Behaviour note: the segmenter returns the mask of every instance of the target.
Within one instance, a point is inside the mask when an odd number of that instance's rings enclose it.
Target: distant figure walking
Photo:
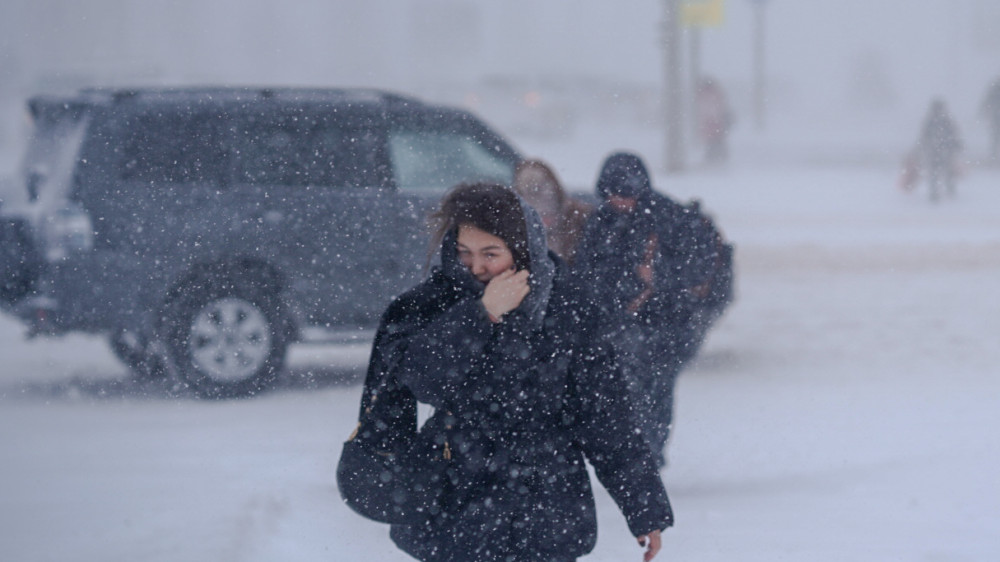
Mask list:
[[[728,158],[729,154],[727,139],[728,134],[733,122],[733,116],[722,87],[712,78],[703,78],[699,85],[696,98],[699,127],[699,132],[705,145],[705,158],[707,163],[712,164],[724,163]]]
[[[989,159],[995,164],[1000,164],[1000,77],[997,77],[988,89],[981,106],[981,112],[987,121],[990,130],[991,140]]]
[[[532,206],[540,215],[546,230],[548,247],[568,264],[572,264],[586,219],[593,210],[593,206],[570,196],[565,191],[551,168],[539,159],[529,159],[520,163],[515,170],[513,189]]]
[[[918,146],[922,167],[926,173],[931,201],[937,201],[944,191],[953,198],[956,194],[956,181],[958,170],[958,156],[963,146],[957,127],[942,99],[934,99],[932,103],[923,124]]]

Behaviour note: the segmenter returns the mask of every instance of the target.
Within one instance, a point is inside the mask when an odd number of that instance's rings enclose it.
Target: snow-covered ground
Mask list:
[[[657,187],[684,198],[698,196],[737,246],[738,300],[711,335],[700,358],[679,380],[675,435],[664,474],[678,523],[666,533],[662,561],[983,561],[1000,559],[1000,300],[994,292],[1000,284],[1000,168],[972,167],[961,183],[959,197],[933,206],[922,193],[902,193],[895,187],[899,149],[875,141],[866,158],[822,146],[814,160],[804,157],[814,147],[742,133],[729,168],[657,177]],[[286,388],[250,401],[210,402],[171,397],[168,387],[123,384],[124,371],[99,339],[80,336],[24,342],[19,325],[0,317],[0,561],[221,561],[408,560],[390,543],[386,527],[363,519],[344,507],[336,491],[334,469],[342,441],[353,428],[366,345],[294,347]],[[551,160],[569,185],[591,186],[602,157],[613,148],[636,148],[658,169],[658,140],[650,133],[603,132],[560,145],[521,143],[528,153]],[[600,535],[597,548],[585,561],[641,560],[641,554],[610,498],[599,488]]]

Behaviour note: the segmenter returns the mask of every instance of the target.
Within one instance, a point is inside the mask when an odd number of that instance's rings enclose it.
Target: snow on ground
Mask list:
[[[1000,279],[1000,169],[973,167],[961,183],[959,197],[933,206],[922,193],[902,193],[895,187],[896,155],[891,149],[868,161],[828,152],[816,161],[767,151],[767,140],[745,135],[737,146],[735,162],[723,170],[695,170],[683,176],[657,174],[656,186],[684,198],[698,196],[737,246],[738,300],[712,333],[699,359],[679,380],[675,434],[664,476],[675,507],[678,525],[666,532],[662,561],[980,561],[1000,559],[1000,490],[995,481],[1000,469],[1000,300],[993,294]],[[83,336],[23,341],[20,327],[7,316],[0,321],[0,561],[221,561],[408,560],[389,541],[386,527],[363,519],[344,507],[336,491],[334,469],[341,444],[354,425],[366,345],[294,347],[288,381],[280,390],[250,401],[204,402],[173,394],[168,385],[124,383],[125,372],[99,339]],[[653,134],[603,132],[569,144],[525,146],[527,152],[552,160],[568,185],[592,186],[601,159],[615,147],[637,148],[659,169]],[[640,560],[641,555],[611,499],[598,487],[600,537],[589,562]]]

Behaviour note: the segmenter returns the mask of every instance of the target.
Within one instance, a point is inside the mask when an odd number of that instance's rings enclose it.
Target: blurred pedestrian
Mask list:
[[[944,191],[953,198],[956,194],[956,180],[960,164],[958,158],[963,146],[956,124],[942,99],[934,99],[924,120],[918,144],[922,167],[925,171],[932,201],[937,201]]]
[[[582,281],[600,295],[607,314],[613,319],[610,337],[623,356],[632,397],[639,411],[639,421],[648,444],[662,466],[665,462],[664,451],[672,425],[673,396],[676,377],[700,342],[691,322],[694,302],[711,291],[711,277],[719,255],[712,234],[706,231],[700,215],[666,196],[653,191],[645,165],[639,157],[630,153],[614,153],[605,160],[597,182],[597,193],[603,202],[588,220],[577,255],[576,270]]]
[[[708,164],[717,164],[725,162],[729,157],[728,142],[728,135],[733,123],[733,115],[725,94],[720,84],[714,78],[706,77],[701,80],[697,89],[696,104],[700,136],[705,145],[705,159]]]
[[[995,163],[1000,163],[1000,76],[994,80],[992,84],[988,89],[981,105],[981,113],[987,121],[990,130],[991,140],[989,159]]]
[[[450,479],[441,511],[424,524],[392,526],[391,539],[404,551],[422,561],[572,561],[593,549],[597,535],[595,505],[584,457],[617,504],[650,561],[660,547],[660,532],[672,524],[672,511],[653,459],[635,427],[624,381],[611,348],[599,335],[604,321],[589,293],[546,248],[545,231],[538,214],[509,188],[490,184],[459,185],[446,195],[434,218],[442,263],[428,279],[395,300],[385,312],[375,340],[369,369],[389,372],[420,401],[436,409],[423,427],[445,428],[450,449]]]
[[[593,206],[586,203],[567,194],[550,167],[539,159],[529,159],[520,163],[515,170],[513,189],[520,195],[539,213],[546,230],[548,247],[567,263],[572,264],[577,246],[587,217],[593,210]]]

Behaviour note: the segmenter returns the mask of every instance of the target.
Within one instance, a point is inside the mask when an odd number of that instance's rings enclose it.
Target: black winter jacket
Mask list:
[[[624,383],[612,350],[599,339],[602,316],[592,299],[570,279],[563,265],[544,247],[544,230],[533,211],[526,210],[531,261],[531,294],[499,324],[491,324],[480,301],[483,287],[456,259],[455,233],[448,233],[442,245],[442,264],[429,279],[396,299],[385,312],[375,341],[370,368],[389,371],[421,401],[436,408],[424,428],[448,427],[454,465],[443,511],[424,525],[393,525],[390,536],[401,549],[424,561],[565,560],[587,554],[597,541],[594,499],[584,459],[589,459],[602,483],[625,515],[631,532],[636,536],[671,526],[673,519],[669,501],[651,455],[635,426]]]
[[[651,236],[657,239],[653,259],[654,275],[654,294],[638,312],[638,319],[654,327],[672,324],[691,305],[687,290],[710,281],[719,254],[713,230],[704,228],[700,213],[652,190],[644,166],[629,172],[638,177],[628,178],[636,185],[628,187],[636,201],[636,208],[630,213],[621,213],[606,202],[609,181],[602,172],[597,193],[606,200],[590,217],[584,229],[574,268],[575,275],[601,297],[601,304],[612,317],[632,316],[624,310],[645,288],[637,273],[637,266],[644,261]]]

